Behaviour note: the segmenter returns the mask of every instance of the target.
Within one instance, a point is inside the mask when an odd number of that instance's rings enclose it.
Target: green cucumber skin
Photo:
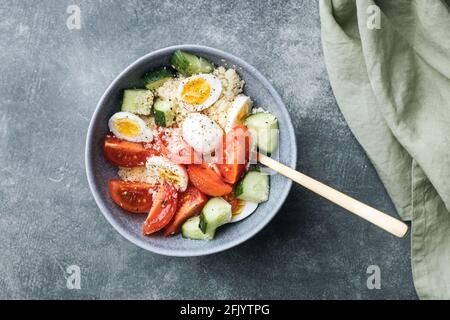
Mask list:
[[[145,85],[148,90],[155,90],[163,85],[167,80],[171,79],[172,78],[164,78],[157,80],[153,81],[148,84]]]
[[[213,71],[214,67],[211,62],[201,57],[179,50],[176,50],[171,57],[171,64],[177,71],[185,76],[190,76],[194,74],[203,73],[210,73]]]
[[[166,81],[176,76],[175,72],[172,68],[168,67],[161,67],[161,68],[151,71],[144,75],[144,79],[145,87],[150,90],[154,90],[158,88],[163,85]]]
[[[177,106],[175,106],[170,102],[158,99],[154,102],[153,111],[156,125],[167,127],[172,125],[175,119],[175,113],[174,108]],[[170,104],[168,108],[166,104]]]
[[[152,105],[154,101],[150,104],[146,105],[140,105],[138,101],[138,96],[142,94],[151,94],[153,98],[152,99],[153,101],[154,97],[150,90],[144,89],[124,89],[121,105],[121,111],[129,112],[140,115],[150,115],[151,113]]]
[[[258,149],[259,151],[269,156],[274,152],[278,145],[278,122],[277,118],[273,114],[263,112],[259,112],[249,116],[246,120],[245,123],[249,130],[255,134],[252,135],[256,138]]]
[[[155,110],[154,111],[155,124],[161,126],[165,127],[167,126],[166,122],[166,118],[164,112]]]
[[[206,233],[203,233],[199,227],[199,216],[196,216],[189,219],[183,224],[182,229],[182,234],[183,238],[194,240],[212,240],[214,237],[214,233],[210,234]]]
[[[207,233],[206,232],[208,225],[205,219],[205,216],[201,213],[199,221],[199,227],[200,229],[203,233]]]
[[[214,68],[214,67],[211,62],[204,58],[200,57],[199,58],[199,72],[197,73],[209,73],[213,72]]]
[[[243,200],[248,201],[259,203],[267,201],[270,189],[270,185],[269,176],[261,172],[256,170],[252,170],[247,172],[243,178],[238,184],[235,190],[235,194],[236,198]],[[255,188],[254,189],[255,183],[251,180],[256,180],[254,179],[258,179],[257,183],[264,183],[262,190],[259,195]],[[249,190],[248,188],[253,188]]]
[[[200,215],[199,226],[202,232],[210,234],[215,232],[217,228],[231,221],[232,214],[231,209],[231,205],[222,198],[220,196],[215,198],[211,198],[204,207]],[[208,221],[212,219],[221,219],[221,221]],[[215,214],[220,217],[212,217],[209,215],[214,215]],[[226,214],[226,217],[222,216]],[[216,212],[213,211],[216,210]]]
[[[259,167],[255,167],[245,173],[241,179],[237,184],[234,190],[234,196],[237,197],[241,195],[242,195],[243,191],[243,182],[246,175],[250,172],[261,172],[261,170]]]
[[[182,51],[178,50],[176,51],[175,51],[171,57],[171,64],[173,68],[174,68],[180,73],[184,75],[189,75],[187,72],[187,70],[189,66],[189,62],[185,59],[184,59]]]
[[[241,180],[237,185],[235,188],[234,193],[235,197],[240,197],[238,196],[242,195],[243,191],[243,179],[241,179]],[[244,177],[245,179],[245,176]]]

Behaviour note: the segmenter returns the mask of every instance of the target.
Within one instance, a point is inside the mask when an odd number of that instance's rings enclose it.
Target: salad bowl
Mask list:
[[[279,161],[290,167],[295,167],[297,153],[295,136],[293,126],[288,112],[279,95],[268,81],[255,68],[244,61],[228,53],[213,48],[196,45],[179,45],[158,50],[148,54],[135,61],[116,77],[106,90],[97,105],[92,117],[87,134],[85,156],[87,179],[94,198],[100,210],[108,221],[120,234],[133,243],[145,249],[159,254],[171,256],[200,256],[219,252],[235,246],[249,239],[270,222],[283,204],[290,190],[292,181],[278,174],[270,175],[270,191],[268,201],[260,204],[254,213],[241,221],[222,227],[213,240],[207,241],[186,240],[180,235],[172,237],[166,237],[162,234],[156,234],[146,237],[142,232],[142,216],[134,214],[124,214],[123,210],[115,204],[111,198],[108,188],[108,181],[117,178],[117,169],[106,160],[103,153],[104,138],[108,133],[108,119],[119,109],[124,89],[142,87],[142,78],[147,71],[164,66],[170,65],[170,57],[176,50],[183,50],[207,59],[217,66],[224,66],[235,69],[239,75],[245,82],[244,93],[252,98],[255,104],[276,116],[279,126],[279,145],[276,152],[276,156]]]

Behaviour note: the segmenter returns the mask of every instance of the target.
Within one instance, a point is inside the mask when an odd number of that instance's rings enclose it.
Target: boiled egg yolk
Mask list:
[[[121,134],[128,137],[135,137],[139,135],[141,131],[139,124],[138,124],[132,120],[127,118],[122,118],[118,119],[114,119],[114,125],[117,131]]]
[[[184,86],[181,93],[181,97],[184,102],[195,105],[201,104],[206,102],[210,95],[211,91],[211,87],[209,83],[205,79],[198,77],[200,78],[195,78],[187,82]]]
[[[181,179],[180,178],[177,174],[172,171],[165,168],[158,168],[158,174],[161,179],[172,183],[173,184],[178,185],[181,183]]]

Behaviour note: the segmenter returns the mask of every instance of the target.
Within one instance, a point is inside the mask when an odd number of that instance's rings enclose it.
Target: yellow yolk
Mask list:
[[[248,114],[248,110],[244,108],[243,108],[238,112],[237,117],[237,124],[242,124],[244,119],[246,118]]]
[[[181,180],[177,174],[171,171],[164,168],[158,168],[158,173],[160,178],[176,185],[179,185],[181,181]]]
[[[119,133],[129,137],[134,137],[139,135],[141,131],[140,126],[135,122],[131,120],[126,118],[121,118],[123,119],[118,119],[114,120],[114,125]]]
[[[181,97],[183,101],[189,104],[201,104],[205,102],[209,97],[211,92],[211,88],[209,83],[205,80],[201,78],[196,78],[187,82],[184,86],[182,90]]]

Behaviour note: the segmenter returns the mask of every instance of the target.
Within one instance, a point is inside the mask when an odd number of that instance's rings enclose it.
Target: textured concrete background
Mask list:
[[[3,2],[0,6],[0,207],[0,298],[289,298],[321,299],[328,298],[383,299],[416,298],[410,268],[409,239],[399,240],[360,220],[300,187],[295,186],[282,210],[269,226],[249,241],[231,250],[211,256],[185,259],[164,257],[144,251],[123,239],[104,219],[91,196],[85,176],[84,145],[89,119],[98,100],[107,86],[120,71],[137,58],[155,49],[182,43],[202,44],[225,50],[242,58],[260,70],[274,85],[290,110],[299,145],[298,169],[394,215],[394,209],[373,168],[343,120],[330,88],[321,50],[317,1],[152,1],[16,1]],[[73,263],[81,267],[81,290],[67,290],[65,268]],[[382,290],[368,290],[366,268],[373,263],[381,267]],[[71,3],[81,7],[82,30],[68,30],[66,9]]]

